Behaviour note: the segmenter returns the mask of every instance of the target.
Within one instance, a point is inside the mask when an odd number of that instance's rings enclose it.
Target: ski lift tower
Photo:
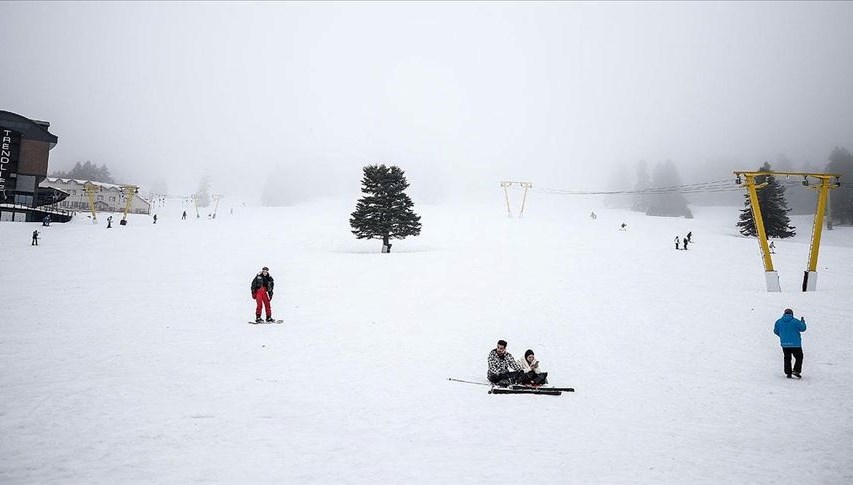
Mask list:
[[[824,217],[826,210],[829,190],[840,187],[840,174],[828,173],[782,172],[767,171],[763,172],[757,172],[735,171],[737,184],[742,184],[742,175],[746,180],[745,185],[750,199],[750,203],[764,265],[768,292],[781,292],[778,274],[774,269],[758,198],[757,190],[766,186],[768,182],[756,183],[756,177],[777,176],[803,176],[802,185],[818,191],[817,205],[814,219],[809,259],[803,278],[802,291],[815,291],[816,287],[818,255]],[[817,179],[819,183],[813,186],[809,183],[809,177]]]

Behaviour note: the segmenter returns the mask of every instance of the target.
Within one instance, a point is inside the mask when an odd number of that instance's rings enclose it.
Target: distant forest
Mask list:
[[[65,178],[83,180],[87,180],[105,183],[116,184],[108,169],[104,163],[99,167],[87,160],[85,163],[77,162],[73,168],[69,172],[59,171],[55,171],[48,176],[52,177]]]

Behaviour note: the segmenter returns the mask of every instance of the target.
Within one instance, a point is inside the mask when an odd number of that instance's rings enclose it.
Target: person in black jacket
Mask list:
[[[268,267],[263,267],[262,269],[252,281],[251,288],[251,296],[257,302],[256,311],[256,323],[264,322],[261,318],[262,306],[265,310],[266,314],[266,321],[270,322],[274,321],[271,312],[271,300],[273,296],[274,280],[269,271]]]

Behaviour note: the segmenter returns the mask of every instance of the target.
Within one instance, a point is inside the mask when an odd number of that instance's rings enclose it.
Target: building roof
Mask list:
[[[50,143],[50,148],[54,148],[59,138],[48,131],[49,122],[43,121],[32,120],[21,115],[7,111],[0,110],[0,126],[20,132],[23,139],[41,141]]]
[[[45,182],[54,183],[62,183],[66,184],[72,182],[74,182],[80,185],[83,185],[88,182],[98,187],[109,189],[115,189],[122,190],[122,186],[115,184],[100,182],[89,180],[84,180],[67,178],[53,177],[46,177],[43,183]]]

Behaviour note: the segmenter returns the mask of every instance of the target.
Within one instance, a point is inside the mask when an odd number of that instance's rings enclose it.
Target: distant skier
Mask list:
[[[680,240],[679,236],[676,236],[674,240],[675,244],[675,249],[678,250],[680,249],[679,244],[680,244]]]
[[[594,220],[597,219],[597,216],[595,212],[593,210],[590,215],[590,218]]]
[[[46,215],[43,219],[43,226],[49,226],[51,222],[51,218],[50,215]]]
[[[32,241],[31,245],[38,246],[38,238],[39,234],[38,230],[34,230],[32,234]]]
[[[158,215],[154,214],[153,219],[153,224],[156,224],[157,222],[157,216]]]
[[[547,379],[548,373],[541,370],[539,362],[536,358],[533,350],[529,349],[524,353],[524,359],[519,360],[519,364],[521,367],[523,374],[520,380],[520,383],[537,386],[547,384]]]
[[[269,274],[269,268],[265,266],[252,281],[251,286],[251,293],[252,297],[256,302],[256,323],[260,323],[264,322],[261,318],[262,306],[265,310],[267,322],[273,322],[271,311],[271,300],[273,296],[274,281],[273,277]]]
[[[112,216],[108,216],[107,221],[108,223],[107,228],[111,228],[112,220]]]
[[[627,225],[627,224],[623,222],[620,227],[621,232],[622,231],[626,231]]]
[[[801,375],[803,356],[801,338],[801,333],[806,331],[806,323],[803,317],[798,320],[794,319],[793,310],[789,308],[784,310],[782,318],[778,319],[774,326],[774,333],[779,336],[784,358],[784,372],[787,378],[795,377],[799,379]],[[791,357],[793,356],[795,360],[793,370],[791,366]]]
[[[683,250],[687,250],[688,248],[689,239],[686,236],[683,240]]]
[[[769,245],[770,252],[773,254],[775,254],[775,245],[773,241],[771,241]]]
[[[184,210],[182,214],[182,220],[186,220],[187,216],[187,214],[185,210]]]
[[[520,366],[514,359],[511,354],[506,351],[507,342],[503,340],[499,340],[495,349],[491,350],[487,360],[488,366],[487,377],[490,382],[501,387],[505,387],[518,382],[523,373]]]

